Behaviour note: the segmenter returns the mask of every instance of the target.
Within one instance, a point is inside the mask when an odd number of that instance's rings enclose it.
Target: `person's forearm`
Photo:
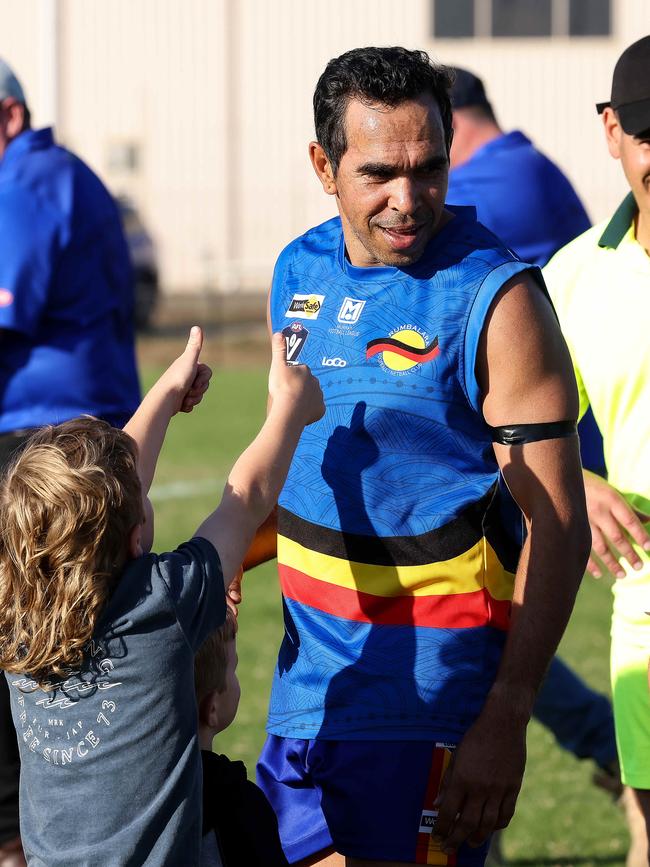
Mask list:
[[[545,516],[531,523],[520,559],[515,580],[511,625],[495,682],[488,696],[486,707],[494,709],[504,707],[522,722],[527,722],[531,715],[536,695],[547,668],[567,625],[588,557],[590,534],[584,516],[578,515],[563,526],[553,517]]]
[[[150,390],[145,397],[133,416],[123,429],[136,441],[138,448],[138,471],[141,481],[143,497],[147,495],[153,480],[156,466],[170,420],[175,411],[175,405],[178,399],[171,390],[163,386],[159,381]]]
[[[304,414],[298,414],[294,402],[277,400],[258,435],[237,461],[230,474],[219,506],[197,529],[196,535],[206,538],[213,543],[220,556],[225,585],[227,589],[236,577],[257,530],[273,509],[289,469],[290,463],[304,426]]]
[[[238,459],[228,477],[227,490],[244,501],[246,510],[257,527],[266,520],[274,507],[287,475],[294,452],[304,428],[304,419],[295,409],[291,402],[275,400],[265,422],[257,436]]]

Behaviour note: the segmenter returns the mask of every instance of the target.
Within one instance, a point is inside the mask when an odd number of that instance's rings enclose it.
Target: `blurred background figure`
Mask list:
[[[133,273],[117,207],[98,177],[76,156],[55,144],[51,128],[33,130],[24,90],[10,67],[0,57],[0,468],[4,466],[36,426],[61,422],[87,412],[121,428],[139,404],[139,388],[134,349],[133,308]],[[23,863],[18,836],[18,751],[9,708],[5,679],[0,684],[0,867]]]
[[[450,204],[476,206],[478,219],[523,259],[541,267],[561,248],[590,227],[590,220],[571,183],[557,166],[536,148],[523,132],[516,130],[505,133],[500,126],[481,79],[467,69],[455,68],[456,77],[451,91],[454,135],[450,157],[451,166],[447,199]],[[591,689],[558,657],[554,657],[540,691],[535,708],[535,717],[551,731],[559,744],[580,759],[592,759],[598,768],[594,781],[615,792],[620,783],[613,715],[609,699]],[[600,433],[591,414],[580,423],[582,462],[588,468],[603,475],[605,464]],[[495,846],[494,863],[499,863]]]
[[[536,148],[523,132],[516,130],[504,134],[487,97],[482,80],[468,70],[455,68],[456,78],[451,91],[454,135],[450,157],[451,168],[447,198],[451,204],[471,204],[477,208],[478,219],[511,248],[523,261],[543,266],[557,250],[590,227],[591,223],[581,202],[569,181],[557,166]]]

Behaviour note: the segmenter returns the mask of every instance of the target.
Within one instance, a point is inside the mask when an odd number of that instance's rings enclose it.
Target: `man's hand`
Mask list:
[[[602,565],[618,579],[624,578],[626,573],[619,560],[624,557],[634,569],[639,569],[644,565],[632,545],[631,539],[647,551],[650,551],[650,536],[644,527],[642,521],[650,520],[650,517],[635,512],[620,493],[602,478],[588,471],[584,471],[584,476],[588,516],[592,535],[592,552],[586,570],[595,578],[602,577]]]
[[[439,812],[434,832],[442,838],[444,851],[456,849],[465,841],[474,846],[479,846],[496,830],[507,826],[513,815],[524,771],[526,756],[526,717],[519,723],[511,716],[505,706],[492,708],[488,700],[483,712],[461,741],[444,780],[437,801]]]
[[[175,395],[174,414],[180,411],[188,413],[199,403],[207,390],[212,373],[211,369],[199,361],[203,343],[203,332],[199,326],[193,326],[190,331],[189,339],[184,351],[168,368],[158,381],[157,387],[167,389]]]

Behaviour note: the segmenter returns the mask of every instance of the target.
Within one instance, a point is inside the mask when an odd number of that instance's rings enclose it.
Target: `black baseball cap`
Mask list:
[[[610,102],[598,103],[596,107],[599,114],[607,107],[612,107],[617,113],[623,130],[628,134],[635,136],[650,128],[650,36],[646,36],[629,46],[619,58],[614,69]]]
[[[482,80],[477,76],[465,69],[457,67],[451,67],[454,78],[449,94],[453,110],[473,106],[483,106],[492,111],[491,106],[487,98],[484,86]]]

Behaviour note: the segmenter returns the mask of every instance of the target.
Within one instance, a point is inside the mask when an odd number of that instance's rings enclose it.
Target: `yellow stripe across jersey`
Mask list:
[[[447,595],[469,593],[486,588],[494,600],[510,600],[512,596],[514,575],[504,569],[491,545],[483,538],[463,554],[445,561],[413,566],[385,566],[353,562],[314,551],[278,534],[278,562],[316,579],[349,589],[384,597]]]

